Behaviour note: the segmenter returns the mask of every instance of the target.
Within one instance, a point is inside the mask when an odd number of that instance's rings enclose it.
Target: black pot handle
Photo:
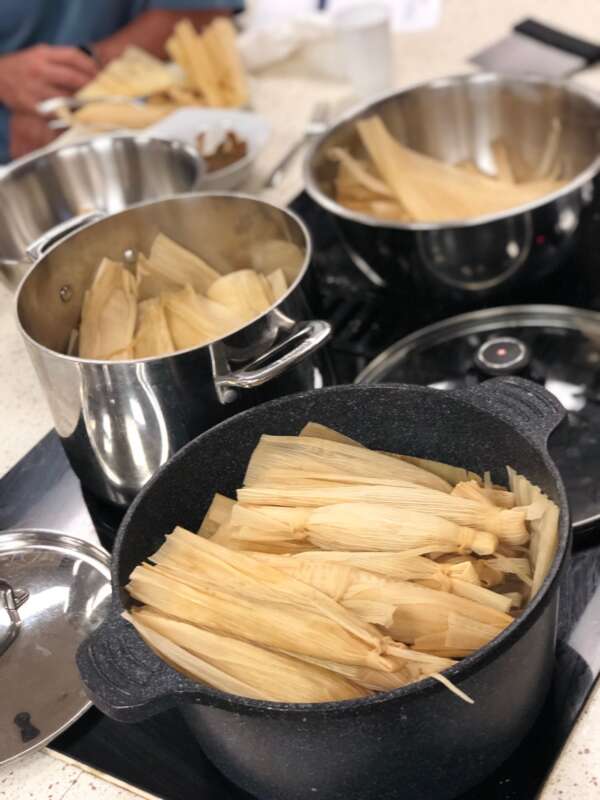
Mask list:
[[[472,404],[501,418],[535,443],[545,448],[550,435],[566,415],[566,411],[560,402],[547,390],[534,382],[514,376],[489,379],[476,387],[458,391],[455,394]]]
[[[173,707],[182,694],[198,693],[198,685],[172,669],[148,648],[130,623],[121,617],[118,609],[114,607],[108,619],[80,645],[76,657],[79,670],[86,692],[94,704],[110,718],[123,722],[137,722]]]

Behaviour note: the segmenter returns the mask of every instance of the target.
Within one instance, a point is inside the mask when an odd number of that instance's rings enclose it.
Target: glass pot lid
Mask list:
[[[515,374],[536,381],[557,397],[568,412],[567,419],[550,439],[550,453],[558,467],[567,489],[574,527],[583,528],[600,519],[600,313],[568,307],[544,305],[524,305],[489,309],[460,315],[424,328],[402,339],[378,356],[356,379],[356,383],[408,383],[425,385],[444,390],[474,386],[492,376]]]

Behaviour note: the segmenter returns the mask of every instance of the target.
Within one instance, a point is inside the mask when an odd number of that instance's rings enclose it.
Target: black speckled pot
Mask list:
[[[107,622],[81,646],[77,661],[90,697],[103,712],[120,721],[137,721],[174,705],[179,706],[206,753],[230,779],[263,800],[392,800],[448,800],[479,782],[508,756],[530,728],[546,695],[553,667],[559,580],[570,546],[570,523],[564,488],[545,447],[548,436],[565,414],[556,400],[537,385],[514,377],[489,381],[469,392],[448,393],[420,387],[395,385],[347,386],[309,392],[270,402],[225,421],[184,447],[152,480],[134,502],[122,524],[113,553],[113,613]],[[196,529],[215,491],[231,494],[242,482],[245,465],[261,433],[296,434],[309,419],[327,424],[373,447],[448,461],[479,471],[491,468],[497,480],[504,480],[504,465],[510,464],[542,487],[561,507],[559,552],[543,587],[521,618],[491,643],[449,670],[447,676],[474,698],[475,705],[467,705],[431,679],[399,690],[356,701],[301,705],[261,702],[229,695],[188,680],[161,661],[119,616],[128,599],[122,588],[134,566],[158,548],[166,534],[177,524]]]

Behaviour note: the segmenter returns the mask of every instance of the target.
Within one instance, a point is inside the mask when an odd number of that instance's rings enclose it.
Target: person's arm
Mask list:
[[[27,112],[34,112],[37,104],[41,101],[54,96],[70,95],[81,88],[97,74],[97,67],[93,60],[75,47],[42,45],[31,47],[0,57],[0,102],[9,108]]]
[[[160,58],[166,58],[164,46],[167,39],[170,35],[176,22],[183,18],[189,18],[196,29],[200,29],[217,16],[227,15],[231,13],[224,9],[188,10],[180,10],[153,9],[143,13],[117,32],[103,40],[93,44],[94,54],[102,65],[116,58],[130,45],[135,45],[142,48]]]

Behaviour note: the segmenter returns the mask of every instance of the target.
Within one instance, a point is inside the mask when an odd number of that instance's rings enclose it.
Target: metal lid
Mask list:
[[[0,764],[45,745],[84,713],[91,704],[84,692],[75,661],[77,647],[103,620],[109,610],[111,593],[109,559],[105,553],[84,541],[52,531],[29,530],[0,532],[0,685],[1,689]]]
[[[600,314],[575,308],[545,305],[526,305],[491,309],[460,315],[424,328],[404,338],[378,356],[356,379],[358,383],[400,382],[426,385],[445,390],[475,385],[493,375],[518,374],[538,382],[555,395],[569,412],[567,420],[550,439],[550,452],[560,471],[567,490],[574,526],[582,528],[600,519],[600,493],[598,489],[600,470]]]

